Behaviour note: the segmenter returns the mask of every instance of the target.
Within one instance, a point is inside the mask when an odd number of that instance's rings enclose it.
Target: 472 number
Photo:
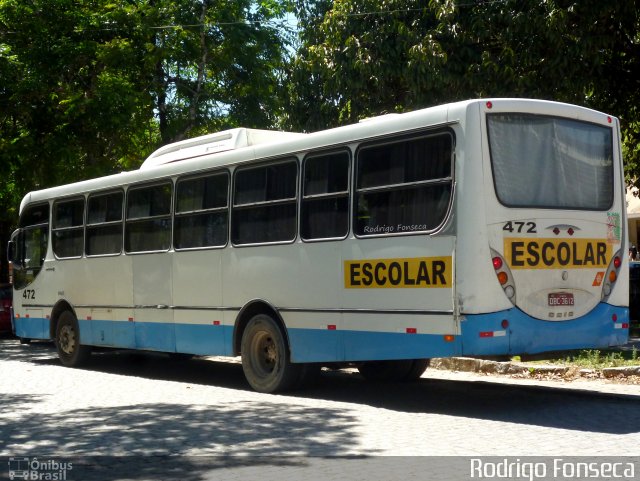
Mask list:
[[[30,300],[34,300],[35,298],[35,290],[31,289],[25,289],[22,295],[23,299]]]
[[[509,221],[503,226],[503,230],[511,233],[515,232],[520,233],[524,232],[529,233],[537,233],[537,227],[535,222],[513,221]]]

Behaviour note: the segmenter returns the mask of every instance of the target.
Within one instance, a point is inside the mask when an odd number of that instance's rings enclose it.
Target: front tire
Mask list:
[[[91,353],[91,346],[80,345],[80,332],[78,323],[74,314],[69,311],[65,311],[60,316],[57,324],[56,331],[55,342],[59,358],[62,364],[67,367],[78,367],[86,363]]]
[[[301,378],[302,365],[298,364],[292,364],[289,359],[289,352],[283,333],[277,323],[269,315],[259,314],[251,319],[243,333],[241,343],[242,366],[246,379],[254,390],[264,393],[273,393],[293,388]]]

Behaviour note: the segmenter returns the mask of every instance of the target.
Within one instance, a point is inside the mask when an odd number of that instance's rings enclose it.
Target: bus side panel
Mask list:
[[[454,317],[453,301],[454,295],[453,254],[455,242],[455,236],[436,236],[414,235],[360,239],[348,239],[343,245],[342,305],[345,312],[343,325],[344,359],[350,361],[385,359],[402,359],[425,358],[454,355],[459,352],[459,330]],[[367,271],[373,272],[373,282],[369,282]],[[436,266],[444,266],[441,272]]]
[[[224,305],[241,308],[251,301],[261,300],[268,303],[277,310],[285,323],[293,362],[331,362],[343,360],[343,352],[341,340],[342,318],[340,311],[340,296],[342,281],[342,271],[340,247],[342,240],[312,243],[297,242],[292,244],[227,249],[223,266],[224,278],[223,291]],[[225,323],[232,327],[238,311],[226,313]],[[231,335],[225,341],[225,347],[231,352]]]
[[[50,340],[49,329],[49,320],[45,318],[44,314],[42,309],[26,309],[22,315],[14,318],[15,333],[19,338]]]
[[[120,255],[118,256],[92,257],[85,259],[80,263],[83,269],[82,274],[76,277],[84,280],[83,284],[72,287],[67,278],[75,276],[72,271],[66,272],[65,281],[65,294],[71,305],[76,308],[81,334],[81,339],[88,344],[115,347],[135,348],[135,329],[133,309],[132,262],[130,256]],[[66,268],[68,261],[58,261],[58,270]],[[79,305],[92,306],[84,308],[75,307]]]
[[[222,303],[222,286],[221,257],[226,251],[219,249],[207,249],[209,250],[186,251],[172,253],[174,322],[175,326],[175,352],[205,355],[221,355],[230,354],[231,350],[227,350],[225,346],[225,330],[233,328],[226,325],[221,307]]]
[[[173,310],[169,308],[172,304],[172,284],[171,255],[164,253],[131,255],[133,270],[133,298],[135,321],[135,340],[137,348],[170,352],[175,352],[175,337],[173,317]]]

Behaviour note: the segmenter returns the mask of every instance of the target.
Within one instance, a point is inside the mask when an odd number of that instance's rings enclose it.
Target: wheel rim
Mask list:
[[[272,336],[267,332],[263,331],[256,334],[252,342],[251,351],[252,366],[257,374],[261,377],[265,378],[271,376],[277,368],[279,357],[278,347]]]
[[[60,348],[64,353],[69,355],[72,354],[75,348],[76,338],[75,330],[69,325],[64,325],[60,330],[58,341],[58,344]]]

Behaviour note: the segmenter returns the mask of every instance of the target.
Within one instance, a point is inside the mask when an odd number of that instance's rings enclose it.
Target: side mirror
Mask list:
[[[22,266],[19,250],[20,240],[22,233],[21,229],[16,229],[12,234],[8,243],[7,248],[7,260],[13,264],[15,268],[21,268]]]
[[[12,263],[15,264],[15,253],[16,249],[15,242],[14,240],[10,240],[8,243],[7,248],[7,260]]]

